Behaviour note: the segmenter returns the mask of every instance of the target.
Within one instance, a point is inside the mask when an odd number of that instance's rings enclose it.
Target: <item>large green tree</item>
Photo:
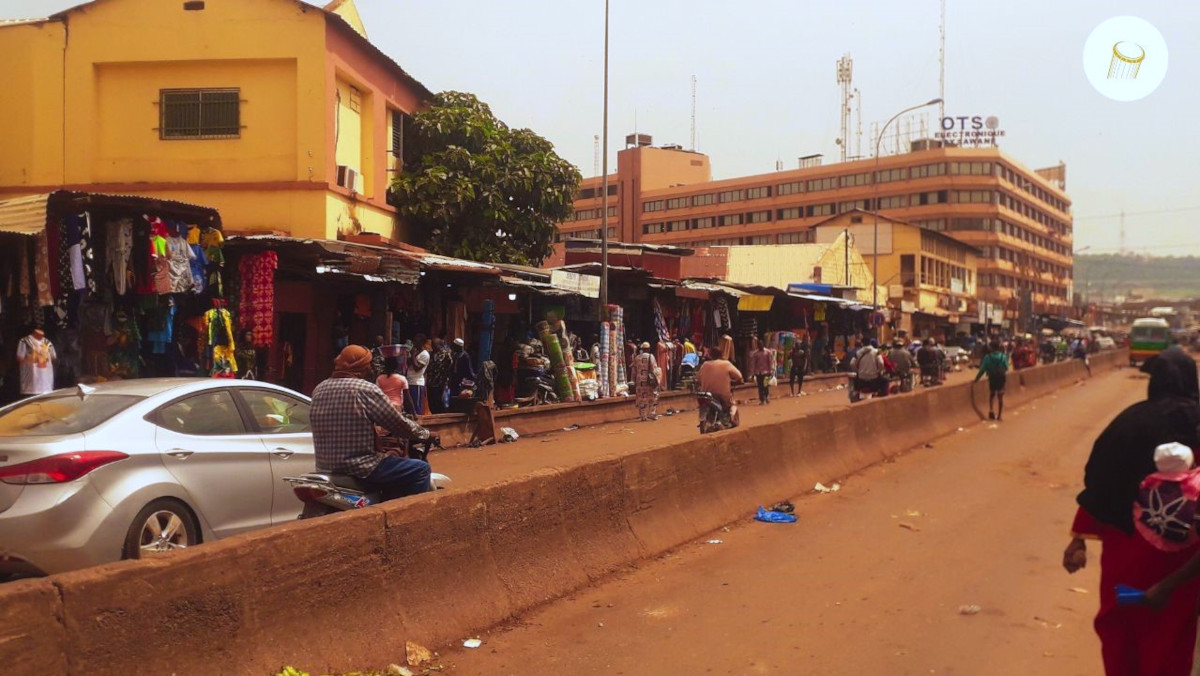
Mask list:
[[[471,94],[451,91],[439,93],[430,107],[414,115],[406,128],[404,169],[393,181],[390,195],[400,214],[416,229],[418,243],[437,253],[479,261],[538,265],[551,253],[556,227],[572,213],[574,195],[581,177],[577,169],[555,153],[551,143],[528,129],[512,129],[494,116],[488,105]]]

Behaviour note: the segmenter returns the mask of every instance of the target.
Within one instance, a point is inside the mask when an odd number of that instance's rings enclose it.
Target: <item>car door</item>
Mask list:
[[[296,520],[304,504],[294,495],[291,485],[283,481],[283,477],[294,476],[314,471],[315,463],[310,422],[310,405],[307,401],[280,391],[248,387],[240,387],[236,389],[268,454],[273,484],[272,523],[281,523]]]
[[[271,524],[272,479],[269,459],[258,434],[249,430],[232,393],[226,387],[189,395],[165,404],[148,417],[156,426],[155,441],[164,465],[189,494],[201,518],[218,538],[267,526]]]

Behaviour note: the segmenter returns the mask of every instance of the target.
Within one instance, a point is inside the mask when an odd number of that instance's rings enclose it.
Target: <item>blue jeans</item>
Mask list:
[[[382,460],[379,464],[363,481],[381,487],[384,501],[417,494],[432,490],[430,479],[430,466],[426,461],[389,456]]]

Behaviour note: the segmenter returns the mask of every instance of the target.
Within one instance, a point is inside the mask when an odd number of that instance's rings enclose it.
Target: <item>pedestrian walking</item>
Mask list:
[[[989,419],[1002,420],[1006,379],[1006,374],[1009,369],[1009,358],[998,341],[993,340],[989,345],[989,350],[983,359],[974,382],[978,381],[986,374],[988,378],[989,388]],[[994,405],[998,400],[998,413],[994,412]]]
[[[767,405],[769,401],[770,387],[769,380],[774,375],[775,363],[773,351],[766,347],[765,343],[760,338],[758,348],[751,354],[751,365],[757,386],[760,405]]]
[[[1147,400],[1134,404],[1118,415],[1096,440],[1084,472],[1084,490],[1077,496],[1078,507],[1072,527],[1073,537],[1063,554],[1063,568],[1072,574],[1087,565],[1086,539],[1101,541],[1100,608],[1093,625],[1101,643],[1106,674],[1191,674],[1197,629],[1196,603],[1200,600],[1200,579],[1178,586],[1162,609],[1153,613],[1142,607],[1118,605],[1114,586],[1121,584],[1148,590],[1185,565],[1196,552],[1195,548],[1164,552],[1136,534],[1133,512],[1141,481],[1156,470],[1154,458],[1157,447],[1173,442],[1200,449],[1200,394],[1195,361],[1176,346],[1146,360],[1140,370],[1150,375]]]
[[[639,420],[644,421],[657,419],[656,409],[662,373],[649,342],[643,342],[633,361],[633,369],[635,392],[635,400],[638,411]]]
[[[804,395],[802,390],[804,378],[809,368],[809,355],[806,344],[800,340],[796,340],[789,355],[790,366],[789,371],[789,391],[792,397]]]
[[[1081,338],[1077,338],[1073,345],[1073,357],[1083,362],[1084,366],[1089,377],[1092,376],[1087,342]]]

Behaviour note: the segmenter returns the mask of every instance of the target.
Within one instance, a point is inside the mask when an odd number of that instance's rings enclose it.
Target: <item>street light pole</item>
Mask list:
[[[603,90],[602,169],[602,224],[600,236],[601,244],[601,261],[599,321],[604,322],[608,304],[608,211],[609,183],[608,160],[608,124],[609,50],[609,0],[604,1],[604,41]]]
[[[897,113],[884,124],[876,138],[874,171],[872,177],[873,195],[872,199],[873,227],[872,270],[873,322],[878,313],[878,268],[879,256],[878,247],[879,183],[879,167],[881,142],[888,126],[902,115],[924,107],[941,104],[944,99],[936,98],[925,103],[907,108]],[[880,336],[881,326],[876,326],[874,334],[877,340]]]

